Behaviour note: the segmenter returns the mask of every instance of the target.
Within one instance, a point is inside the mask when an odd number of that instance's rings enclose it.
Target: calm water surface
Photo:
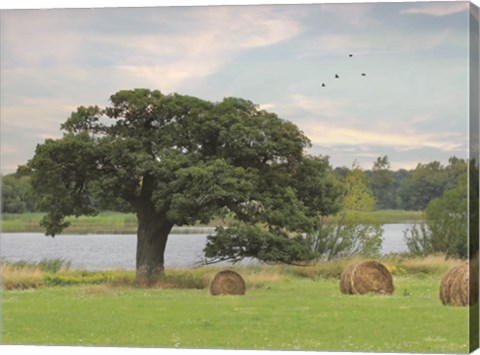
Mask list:
[[[52,259],[61,258],[71,261],[71,269],[101,270],[108,269],[135,269],[136,235],[59,235],[54,238],[47,237],[40,233],[5,233],[0,235],[0,259],[14,262],[19,260],[32,261],[39,261],[43,259]],[[182,267],[191,267],[202,260],[202,251],[206,243],[206,234],[171,234],[168,241],[165,256],[165,264],[167,268]],[[403,231],[411,225],[405,224],[387,224],[383,226],[384,234],[382,253],[398,252],[407,251],[403,238]]]

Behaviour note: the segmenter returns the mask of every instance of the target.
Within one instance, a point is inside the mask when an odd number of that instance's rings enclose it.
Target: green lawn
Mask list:
[[[210,296],[207,289],[147,289],[101,285],[61,287],[43,287],[36,289],[3,291],[2,336],[3,344],[31,344],[137,346],[196,348],[265,349],[400,352],[468,353],[468,307],[443,307],[438,298],[439,275],[418,276],[395,276],[396,292],[391,296],[368,295],[364,296],[348,296],[340,293],[337,279],[310,279],[290,276],[255,287],[249,287],[245,296]]]

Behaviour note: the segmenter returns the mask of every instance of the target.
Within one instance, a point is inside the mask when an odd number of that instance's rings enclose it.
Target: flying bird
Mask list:
[[[339,78],[338,74],[335,74],[335,78]]]
[[[349,57],[352,57],[353,55],[354,54],[349,54]]]
[[[322,87],[325,87],[326,86],[325,83],[322,83]]]
[[[365,76],[366,76],[366,73],[363,73],[360,75]]]

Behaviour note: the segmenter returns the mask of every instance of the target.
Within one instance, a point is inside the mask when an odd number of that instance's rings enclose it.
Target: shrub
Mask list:
[[[383,230],[379,222],[361,221],[358,215],[344,213],[339,215],[334,222],[328,222],[324,221],[318,227],[315,232],[307,237],[311,240],[311,244],[318,259],[324,259],[329,260],[356,255],[367,257],[379,257],[383,239]]]
[[[448,257],[468,258],[468,205],[467,182],[467,175],[465,174],[460,177],[456,186],[450,190],[446,191],[440,198],[433,199],[426,208],[425,213],[426,225],[414,226],[404,231],[404,236],[409,252],[413,255],[421,255],[425,256],[434,253],[443,253]]]

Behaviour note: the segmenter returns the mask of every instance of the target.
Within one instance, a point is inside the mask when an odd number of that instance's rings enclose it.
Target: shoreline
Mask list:
[[[137,223],[135,215],[131,213],[105,212],[101,212],[97,216],[91,217],[68,218],[67,220],[72,224],[61,234],[65,235],[72,234],[136,234],[137,230]],[[369,212],[356,212],[352,213],[360,223],[401,224],[407,224],[420,223],[424,222],[422,211],[386,210],[380,210]],[[24,214],[1,214],[0,232],[5,233],[43,233],[44,229],[38,224],[44,214],[40,213],[26,213]],[[173,227],[172,234],[200,234],[211,233],[216,226],[224,225],[230,221],[229,219],[225,220],[214,219],[208,225],[178,226]]]

